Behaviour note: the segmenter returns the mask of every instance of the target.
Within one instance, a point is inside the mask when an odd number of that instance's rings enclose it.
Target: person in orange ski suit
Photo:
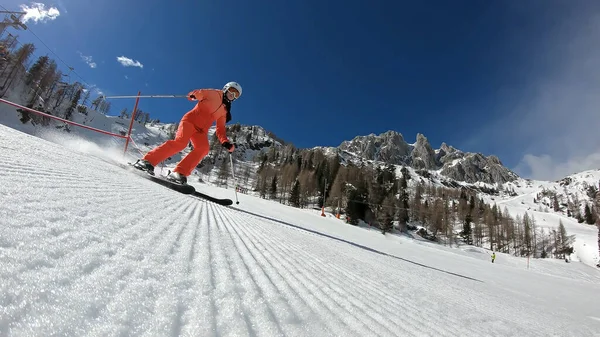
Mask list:
[[[181,184],[187,184],[187,178],[198,164],[209,152],[208,128],[216,121],[216,133],[219,141],[230,153],[234,151],[234,145],[227,139],[225,124],[231,120],[231,103],[240,97],[242,92],[241,86],[235,82],[229,82],[221,89],[199,89],[191,91],[188,95],[188,101],[198,101],[195,107],[184,115],[180,122],[174,139],[167,141],[150,151],[132,166],[153,174],[156,165],[171,156],[183,150],[191,140],[194,149],[184,157],[176,166],[172,172],[167,175],[167,179]]]

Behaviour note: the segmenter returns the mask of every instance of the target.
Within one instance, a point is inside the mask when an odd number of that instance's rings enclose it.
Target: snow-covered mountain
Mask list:
[[[594,198],[600,182],[600,170],[587,170],[566,177],[557,181],[543,181],[519,178],[503,185],[499,195],[491,195],[481,194],[485,201],[496,205],[502,209],[506,207],[513,216],[523,217],[525,213],[536,220],[535,223],[540,235],[551,235],[556,228],[558,223],[563,223],[569,235],[574,235],[574,256],[579,260],[591,266],[600,263],[599,247],[600,231],[597,227],[598,215]],[[586,208],[588,208],[590,218],[586,219]]]
[[[585,221],[584,217],[586,212],[586,207],[593,211],[595,208],[594,198],[597,196],[598,188],[600,184],[600,169],[588,170],[573,174],[556,181],[544,181],[525,179],[520,179],[504,184],[505,189],[509,189],[521,198],[526,195],[530,197],[532,201],[539,209],[550,210],[568,216],[576,218],[581,222]]]
[[[415,143],[408,143],[400,133],[391,130],[378,135],[372,134],[365,136],[358,136],[351,140],[342,142],[338,148],[346,160],[355,161],[365,160],[382,162],[390,164],[408,166],[418,170],[434,171],[450,179],[470,183],[484,182],[490,184],[501,184],[517,179],[518,175],[504,166],[498,157],[492,155],[488,156],[478,153],[465,152],[443,143],[439,149],[433,149],[426,137],[419,133]]]

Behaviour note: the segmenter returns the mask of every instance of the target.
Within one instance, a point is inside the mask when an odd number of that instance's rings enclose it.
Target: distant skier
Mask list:
[[[494,263],[496,256],[495,252],[493,252],[491,256],[491,262]]]
[[[183,184],[187,183],[187,178],[198,164],[209,152],[208,130],[215,121],[216,123],[216,133],[220,143],[231,153],[234,149],[234,145],[227,139],[225,124],[231,120],[231,103],[242,95],[242,87],[237,82],[229,82],[221,89],[198,89],[190,92],[187,97],[191,101],[198,101],[195,107],[184,115],[181,120],[174,140],[169,140],[150,151],[133,165],[137,168],[153,174],[156,165],[171,156],[183,150],[191,140],[194,149],[183,158],[169,174],[166,179]]]

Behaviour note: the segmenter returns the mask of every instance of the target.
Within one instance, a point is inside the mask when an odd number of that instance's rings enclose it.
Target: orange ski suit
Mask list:
[[[201,89],[192,91],[188,95],[188,99],[192,100],[191,95],[195,96],[198,102],[195,107],[184,115],[181,120],[174,140],[169,140],[147,153],[143,158],[148,161],[154,166],[171,156],[183,150],[191,140],[194,149],[184,157],[172,171],[177,172],[186,177],[190,175],[198,164],[209,152],[208,130],[216,120],[216,133],[221,144],[228,142],[225,125],[228,120],[228,112],[223,101],[223,91],[216,89]]]

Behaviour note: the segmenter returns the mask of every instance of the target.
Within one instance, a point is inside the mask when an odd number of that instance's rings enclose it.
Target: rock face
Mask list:
[[[479,153],[464,152],[446,144],[442,143],[439,149],[434,149],[423,134],[417,134],[415,143],[409,144],[400,133],[391,130],[378,135],[372,134],[364,136],[358,136],[351,140],[342,142],[335,150],[341,152],[346,152],[348,158],[372,160],[391,164],[408,166],[418,170],[425,170],[436,171],[450,179],[471,183],[482,182],[491,184],[508,182],[518,179],[517,175],[504,166],[497,156],[485,156]],[[230,133],[237,145],[236,155],[241,159],[250,160],[256,156],[261,150],[272,146],[279,147],[284,151],[285,143],[258,126],[231,126]]]
[[[490,156],[486,157],[481,154],[468,153],[461,159],[448,163],[442,167],[441,174],[458,181],[463,181],[473,183],[477,181],[492,184],[497,183],[501,184],[510,181],[516,180],[518,176],[507,168],[503,166],[499,159],[495,156]]]
[[[415,169],[438,170],[443,175],[455,180],[471,183],[483,182],[492,184],[496,183],[500,184],[518,179],[518,175],[511,171],[502,164],[498,157],[492,155],[487,157],[479,153],[470,153],[461,151],[444,143],[436,151],[432,148],[427,138],[419,133],[414,144],[408,144],[400,133],[393,131],[388,131],[379,135],[371,134],[367,136],[359,136],[350,141],[344,141],[338,149],[368,160],[374,160],[392,164],[409,166]]]
[[[344,141],[338,148],[341,150],[353,153],[365,159],[374,160],[392,163],[401,163],[409,160],[412,148],[404,139],[400,133],[393,131],[388,131],[377,136],[374,133],[367,136],[359,136],[350,141]]]
[[[431,147],[426,137],[419,133],[417,136],[417,140],[414,146],[414,148],[411,154],[412,163],[412,167],[416,169],[421,169],[434,170],[438,168],[438,163],[435,152]]]

